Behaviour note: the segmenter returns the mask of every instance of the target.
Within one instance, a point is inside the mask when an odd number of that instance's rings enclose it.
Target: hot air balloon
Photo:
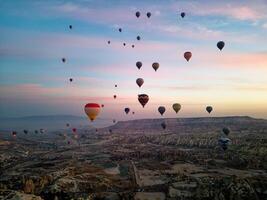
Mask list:
[[[141,14],[140,13],[138,10],[135,15],[136,15],[137,18],[139,18]]]
[[[89,103],[87,104],[86,104],[84,108],[85,112],[90,120],[92,121],[95,120],[95,119],[100,112],[100,105],[96,103]]]
[[[65,125],[68,127],[71,125],[68,123]]]
[[[138,78],[137,80],[136,78],[136,82],[139,87],[141,87],[143,85],[144,81],[142,78]]]
[[[130,107],[129,109],[128,107],[124,109],[124,110],[127,115],[130,111]]]
[[[115,95],[113,95],[113,98],[116,99],[118,97]]]
[[[62,62],[65,63],[66,61],[66,59],[64,58],[62,58]]]
[[[166,123],[164,122],[162,122],[161,125],[164,130],[166,129]]]
[[[140,40],[142,38],[139,36],[137,36],[137,40]]]
[[[108,45],[109,44],[112,42],[108,41]]]
[[[23,130],[24,134],[28,134],[28,130]]]
[[[115,84],[115,87],[117,87],[117,84]]]
[[[136,45],[132,45],[132,48],[136,47],[134,46]]]
[[[207,112],[210,113],[211,113],[213,109],[212,106],[207,106],[206,109]]]
[[[226,127],[225,126],[222,130],[224,134],[228,136],[230,132],[230,129]]]
[[[73,133],[76,133],[77,129],[76,128],[72,128]]]
[[[219,41],[217,44],[217,47],[221,50],[224,48],[225,44],[223,41]]]
[[[164,114],[165,110],[166,110],[164,106],[160,106],[159,108],[158,106],[158,111],[162,116]]]
[[[16,131],[12,131],[12,136],[15,137],[17,136],[17,132]]]
[[[101,106],[103,109],[104,105],[104,104],[102,104]]]
[[[74,80],[71,78],[68,80],[71,82]]]
[[[139,94],[138,96],[138,100],[143,107],[146,105],[149,100],[149,96],[145,94]]]
[[[155,62],[152,64],[152,67],[156,72],[159,67],[159,63]]]
[[[181,15],[182,18],[184,18],[186,14],[184,13],[186,12],[182,12]]]
[[[135,113],[133,110],[132,114],[134,115]]]
[[[184,58],[188,61],[191,59],[192,55],[192,53],[190,52],[185,52],[184,54]]]
[[[150,18],[151,17],[151,13],[149,12],[147,12],[147,17]]]
[[[124,46],[126,46],[126,43],[123,43]]]
[[[69,25],[69,29],[72,29],[72,25]]]
[[[139,70],[142,66],[142,62],[138,61],[137,63],[136,61],[136,65]]]
[[[113,123],[116,123],[116,121],[117,120],[113,119]]]
[[[122,30],[123,29],[119,28],[119,32],[122,32]]]
[[[35,132],[36,135],[38,132],[38,130],[33,131]]]
[[[180,111],[181,107],[182,106],[178,103],[174,103],[172,106],[174,111],[177,113]]]

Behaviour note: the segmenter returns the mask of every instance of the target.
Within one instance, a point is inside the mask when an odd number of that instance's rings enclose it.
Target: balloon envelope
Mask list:
[[[130,107],[129,109],[128,107],[124,109],[124,110],[127,115],[130,111]]]
[[[159,63],[155,62],[152,64],[153,69],[154,69],[156,72],[159,67]]]
[[[143,107],[146,105],[149,100],[149,96],[145,94],[142,94],[138,95],[138,100]]]
[[[142,66],[142,62],[138,61],[137,63],[136,61],[136,65],[139,70]]]
[[[137,40],[140,40],[142,38],[139,36],[137,36]]]
[[[149,12],[147,12],[147,17],[150,18],[151,17],[151,13]]]
[[[226,127],[225,126],[222,130],[225,135],[229,135],[230,131],[230,129]]]
[[[95,120],[95,119],[98,115],[100,113],[100,109],[101,109],[99,104],[95,103],[90,103],[86,104],[84,108],[85,112],[90,120],[92,121]]]
[[[217,47],[221,50],[224,48],[225,44],[223,41],[219,41],[217,44]]]
[[[185,52],[184,54],[184,58],[188,61],[191,59],[192,55],[192,53],[190,52]]]
[[[142,78],[138,78],[137,80],[136,78],[136,82],[139,87],[141,87],[143,85],[144,81]]]
[[[182,12],[181,15],[182,18],[186,17],[185,16],[185,12]]]
[[[210,113],[211,113],[213,109],[212,106],[207,106],[206,109],[207,112]]]
[[[136,17],[139,18],[141,14],[140,13],[138,10],[136,13]]]
[[[172,107],[173,107],[173,110],[177,113],[180,111],[181,107],[182,106],[178,103],[174,103]]]
[[[158,111],[162,116],[164,114],[165,110],[166,110],[164,106],[160,106],[159,108],[158,106]]]

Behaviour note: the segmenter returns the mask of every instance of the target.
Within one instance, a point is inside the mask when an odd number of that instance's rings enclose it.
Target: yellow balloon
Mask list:
[[[90,120],[92,121],[96,119],[97,116],[100,112],[100,105],[95,103],[89,103],[87,104],[86,104],[84,108],[85,112]]]

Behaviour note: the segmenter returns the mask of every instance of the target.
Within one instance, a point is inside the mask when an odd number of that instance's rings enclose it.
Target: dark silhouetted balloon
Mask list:
[[[156,72],[159,67],[159,63],[155,62],[152,64],[152,67]]]
[[[113,119],[113,123],[116,123],[116,121],[117,120]]]
[[[207,106],[206,109],[207,112],[210,113],[211,113],[213,109],[212,106]]]
[[[62,58],[62,62],[65,63],[66,62],[66,58]]]
[[[23,130],[24,134],[28,134],[28,130]]]
[[[162,122],[161,125],[164,130],[166,129],[166,123],[164,122]]]
[[[180,111],[181,107],[182,106],[178,103],[174,103],[172,107],[173,107],[173,110],[177,113]]]
[[[124,110],[127,115],[130,111],[130,107],[129,109],[128,107],[124,109]]]
[[[134,46],[136,45],[132,45],[132,48],[136,47]]]
[[[117,87],[117,84],[115,84],[115,87]]]
[[[158,111],[162,116],[164,114],[165,110],[166,110],[164,106],[160,106],[159,108],[158,106]]]
[[[150,18],[151,17],[151,13],[149,12],[147,12],[147,17]]]
[[[122,32],[122,30],[123,29],[119,28],[119,32]]]
[[[133,110],[132,114],[134,115],[135,113]]]
[[[101,106],[103,109],[104,105],[104,104],[102,104]]]
[[[69,29],[72,29],[72,25],[69,25]]]
[[[71,82],[74,80],[71,78],[68,80]]]
[[[192,55],[192,53],[190,52],[185,52],[184,54],[184,58],[188,61],[191,59]]]
[[[225,126],[222,130],[224,134],[228,136],[230,132],[230,129],[226,127]]]
[[[142,38],[139,36],[137,36],[137,40],[140,40]]]
[[[136,82],[139,87],[141,87],[143,85],[144,81],[142,78],[138,78],[137,80],[136,78]]]
[[[139,18],[141,14],[138,10],[135,15],[136,15],[137,18]]]
[[[78,129],[74,128],[72,130],[75,134],[77,130]]]
[[[146,105],[149,100],[149,96],[145,94],[142,94],[138,95],[138,100],[143,107]]]
[[[17,132],[16,131],[12,131],[12,136],[15,137],[17,136]]]
[[[108,45],[109,44],[112,42],[108,41]]]
[[[126,43],[123,43],[124,46],[126,46]]]
[[[181,15],[182,18],[184,18],[186,14],[184,13],[186,12],[182,12]]]
[[[224,48],[225,44],[223,41],[219,41],[217,44],[217,47],[221,50]]]
[[[38,132],[38,130],[33,131],[35,132],[36,135]]]
[[[142,66],[142,62],[138,61],[137,63],[136,61],[136,65],[139,70]]]
[[[113,95],[113,98],[116,99],[118,97],[115,95]]]

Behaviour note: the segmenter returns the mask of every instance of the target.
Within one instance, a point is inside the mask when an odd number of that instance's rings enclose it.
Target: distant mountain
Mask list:
[[[168,133],[190,134],[192,133],[206,133],[213,132],[220,133],[223,127],[229,127],[232,131],[245,132],[252,133],[255,129],[260,131],[267,129],[267,120],[261,119],[256,119],[246,116],[231,116],[227,117],[213,117],[191,118],[175,118],[153,119],[141,119],[129,121],[120,121],[116,124],[108,128],[114,132],[124,134],[122,133],[147,134],[152,134],[159,133],[157,134]],[[164,131],[161,125],[164,121],[167,127]]]

